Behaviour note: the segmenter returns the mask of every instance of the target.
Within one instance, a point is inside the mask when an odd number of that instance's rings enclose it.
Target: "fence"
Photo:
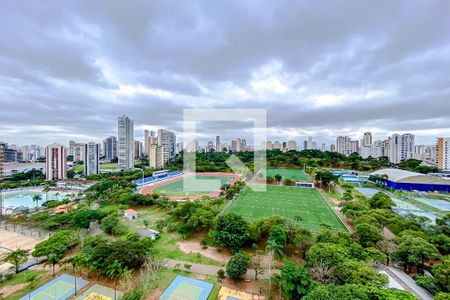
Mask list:
[[[8,231],[17,233],[26,236],[32,237],[38,239],[45,239],[51,236],[52,232],[51,231],[43,230],[38,230],[20,225],[15,224],[11,224],[4,222],[0,222],[0,229],[2,229]]]

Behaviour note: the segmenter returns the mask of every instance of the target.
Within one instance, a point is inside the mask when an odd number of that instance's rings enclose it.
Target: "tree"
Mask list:
[[[385,286],[388,282],[387,278],[383,275],[378,273],[373,267],[368,265],[364,262],[351,260],[345,260],[344,262],[336,266],[332,276],[332,280],[335,284],[339,285],[350,284],[359,284],[367,286],[376,286],[381,288]]]
[[[190,218],[188,219],[187,224],[191,229],[192,230],[196,231],[208,229],[212,226],[214,218],[214,214],[211,211],[204,209],[201,208],[196,210],[196,212],[192,214]]]
[[[273,250],[276,257],[280,257],[284,255],[284,250],[286,246],[287,240],[286,234],[285,233],[281,227],[277,225],[275,225],[270,228],[270,230],[268,242],[269,247],[272,247],[272,251]]]
[[[226,267],[226,272],[229,277],[234,280],[235,280],[239,279],[242,275],[246,274],[248,268],[250,264],[250,258],[245,254],[241,252],[238,252],[232,256]]]
[[[281,270],[281,286],[283,290],[284,294],[287,299],[300,299],[307,294],[312,287],[313,283],[309,276],[307,271],[303,265],[298,265],[291,261],[287,260],[284,262],[284,266]]]
[[[39,200],[40,202],[42,200],[42,196],[40,194],[36,194],[34,195],[33,195],[32,199],[36,204],[36,209],[39,205]]]
[[[240,215],[233,213],[228,213],[223,215],[218,218],[215,226],[214,235],[216,242],[221,246],[228,247],[234,252],[238,252],[245,244],[249,239],[250,236],[249,231],[249,225],[247,221]]]
[[[102,219],[100,226],[100,227],[105,233],[110,234],[116,234],[120,233],[121,229],[120,222],[115,214],[112,214]]]
[[[410,235],[405,235],[397,248],[391,255],[392,259],[396,262],[404,266],[405,272],[410,273],[413,267],[417,268],[418,273],[422,273],[425,261],[430,259],[437,258],[439,254],[436,248],[431,244],[422,238]]]
[[[143,283],[144,288],[144,292],[145,294],[148,290],[150,283],[152,288],[156,288],[157,286],[157,279],[160,272],[161,272],[165,265],[165,261],[162,257],[154,255],[153,255],[146,257],[145,261],[141,270],[141,276]]]
[[[118,278],[120,277],[123,272],[122,264],[117,260],[114,260],[113,263],[109,264],[106,269],[106,276],[110,279],[114,279],[114,300],[116,300],[116,291]]]
[[[309,270],[311,278],[325,284],[329,283],[331,279],[331,276],[336,266],[343,262],[346,253],[341,246],[329,243],[317,243],[310,248],[306,254],[306,258],[305,265]]]
[[[44,194],[45,192],[46,198],[46,203],[48,200],[48,194],[50,190],[50,184],[47,182],[44,187],[43,190]]]
[[[447,291],[450,292],[450,256],[445,256],[440,263],[433,266],[432,272],[437,281],[439,285],[442,289]]]
[[[225,276],[225,271],[223,269],[219,269],[217,273],[219,283],[220,282],[222,282],[224,280]]]
[[[380,229],[373,225],[368,223],[360,223],[355,226],[356,231],[356,235],[358,238],[360,242],[363,247],[373,247],[379,241],[383,239],[382,235],[381,234]]]
[[[4,263],[9,263],[14,266],[15,274],[19,273],[20,267],[20,265],[26,262],[28,258],[29,254],[29,250],[19,249],[18,249],[11,252],[7,253],[0,258],[0,261]]]
[[[391,207],[395,206],[395,204],[391,197],[384,193],[380,192],[379,192],[369,199],[369,204],[370,208],[377,209],[391,209]]]
[[[306,257],[306,253],[314,243],[314,239],[311,231],[307,229],[302,229],[297,232],[297,233],[294,240],[295,245],[296,245],[301,249],[302,253],[302,258],[305,259]]]
[[[281,181],[282,177],[280,174],[276,174],[274,177],[278,183]]]
[[[315,179],[317,182],[321,182],[321,186],[323,185],[327,186],[330,185],[331,182],[336,182],[338,179],[339,178],[332,173],[328,171],[317,171],[316,174]]]
[[[55,265],[59,263],[61,260],[59,255],[55,253],[51,253],[47,258],[46,263],[45,261],[44,265],[51,265],[52,267],[52,276],[55,276]]]
[[[255,254],[255,255],[252,256],[251,261],[251,267],[255,272],[255,281],[259,280],[258,279],[258,275],[259,275],[263,274],[264,270],[264,261],[265,255],[264,257],[264,252],[260,250],[257,250]]]

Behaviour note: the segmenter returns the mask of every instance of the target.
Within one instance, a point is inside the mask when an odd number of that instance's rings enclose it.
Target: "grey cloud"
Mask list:
[[[450,123],[448,116],[450,80],[447,75],[450,65],[449,2],[444,0],[382,1],[235,1],[192,1],[188,4],[184,1],[86,1],[69,2],[52,1],[46,2],[11,1],[4,3],[0,16],[0,138],[17,143],[37,143],[70,139],[76,136],[99,139],[116,132],[117,115],[127,114],[135,120],[135,124],[182,130],[182,109],[186,107],[207,107],[268,108],[268,125],[276,129],[291,128],[306,132],[322,132],[327,127],[331,135],[345,128],[379,128],[382,132],[441,129],[449,131]],[[287,92],[255,91],[252,84],[256,74],[273,62],[279,63],[280,69],[266,71],[287,86]],[[220,134],[229,138],[242,134],[250,128],[249,124],[218,124],[205,124],[201,134]],[[356,95],[354,99],[342,99],[342,103],[316,106],[312,99],[323,94],[336,95]],[[375,91],[387,93],[369,99],[363,95]],[[59,129],[53,132],[34,125],[45,125]],[[19,136],[10,132],[13,127],[23,129]],[[129,94],[120,89],[129,87],[137,89]],[[425,136],[424,141],[433,144],[433,136]],[[247,92],[248,96],[241,98],[239,91]]]

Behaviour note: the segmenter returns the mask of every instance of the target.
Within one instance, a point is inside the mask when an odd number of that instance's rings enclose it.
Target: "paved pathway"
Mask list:
[[[425,300],[432,300],[433,296],[427,291],[421,287],[417,285],[415,281],[412,278],[402,271],[396,268],[388,266],[385,266],[384,269],[387,273],[397,280],[406,290],[412,293],[412,294],[420,299]]]
[[[192,263],[183,261],[179,261],[170,259],[166,259],[166,267],[196,273],[200,274],[207,275],[217,276],[217,272],[221,269],[225,270],[225,268],[223,267],[208,265]],[[255,274],[254,269],[248,269],[247,273],[242,277],[246,279],[254,280]],[[265,272],[262,274],[258,275],[258,279],[269,279],[269,272]],[[192,267],[189,269],[184,268],[184,264],[188,264]],[[279,273],[279,270],[273,270],[271,274]]]

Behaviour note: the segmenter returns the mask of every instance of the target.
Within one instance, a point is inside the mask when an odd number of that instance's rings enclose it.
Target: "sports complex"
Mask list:
[[[303,227],[315,231],[319,231],[323,225],[328,226],[335,231],[347,231],[345,226],[326,201],[315,188],[303,188],[287,186],[283,186],[267,185],[267,192],[254,191],[247,187],[225,210],[224,213],[232,212],[239,214],[252,221],[262,218],[278,215],[293,219]]]
[[[223,184],[233,184],[240,180],[240,176],[236,174],[215,172],[203,173],[186,173],[178,172],[175,176],[171,174],[161,180],[145,183],[143,187],[139,190],[143,194],[148,194],[157,193],[168,197],[173,200],[194,200],[206,195],[212,197],[216,197],[220,195],[220,189]]]

